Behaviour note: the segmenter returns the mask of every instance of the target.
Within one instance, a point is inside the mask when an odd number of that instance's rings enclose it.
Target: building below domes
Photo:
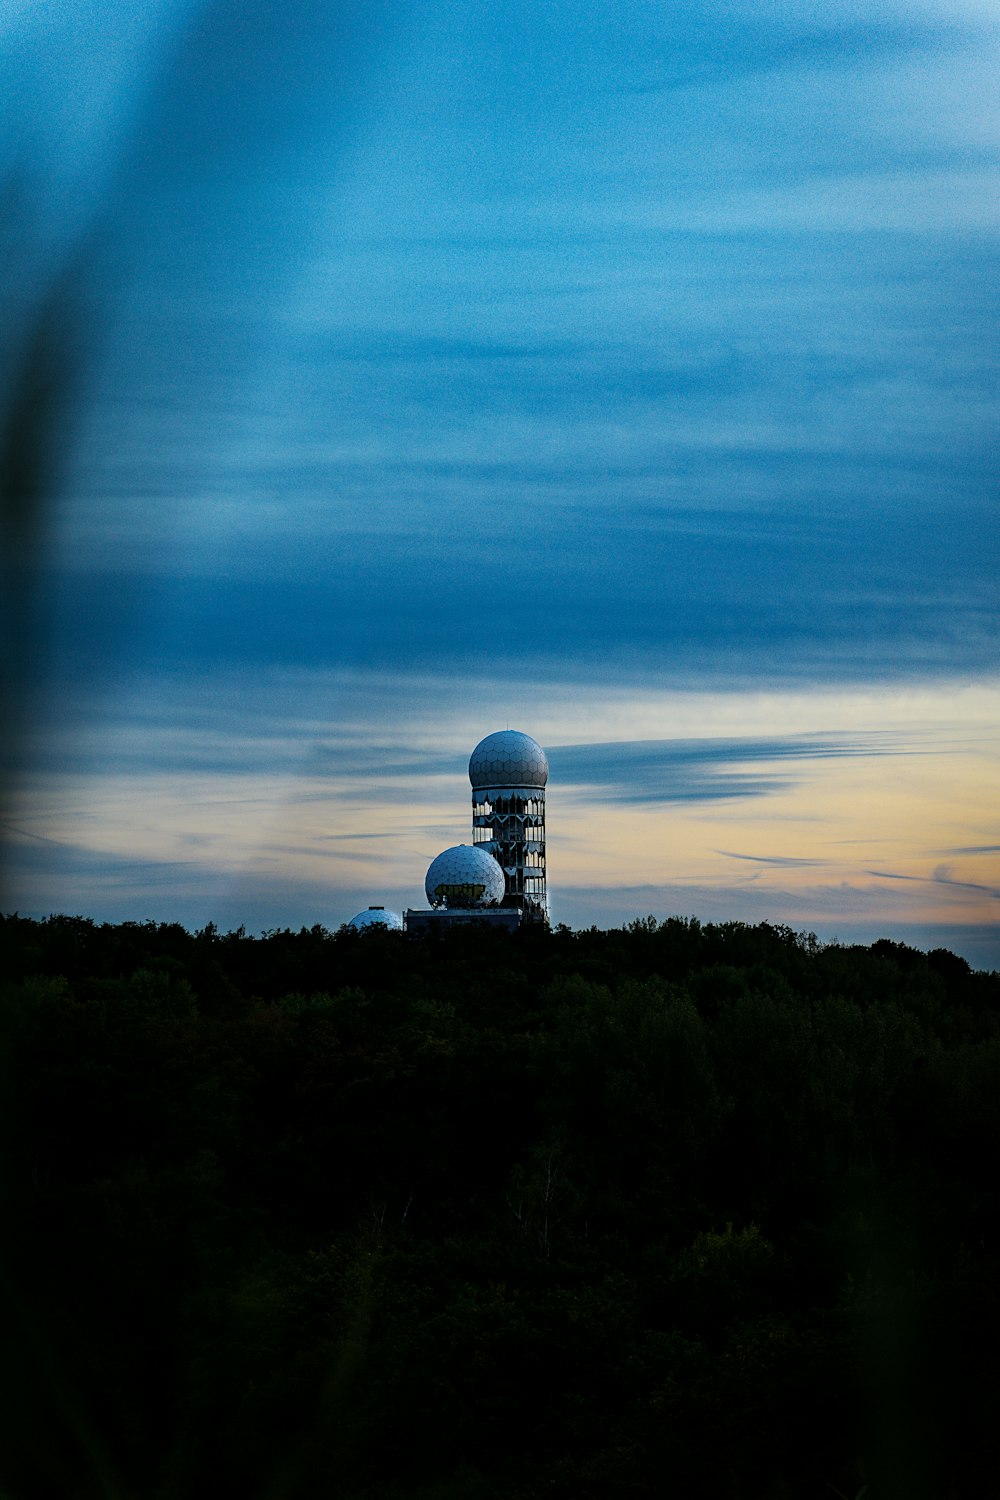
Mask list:
[[[407,909],[404,913],[404,930],[410,936],[424,936],[432,933],[439,934],[454,927],[471,925],[486,926],[495,930],[516,931],[522,924],[524,915],[518,910],[499,906],[491,908],[464,908],[454,907],[425,910],[421,909]]]

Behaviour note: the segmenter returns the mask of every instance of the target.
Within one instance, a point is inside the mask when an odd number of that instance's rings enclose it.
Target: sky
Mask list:
[[[984,0],[677,0],[340,4],[315,0],[65,0],[56,8],[9,0],[0,17],[7,80],[0,107],[4,353],[0,398],[15,440],[39,361],[56,371],[31,409],[44,438],[29,544],[17,515],[13,628],[30,690],[7,754],[3,909],[260,929],[339,924],[370,903],[422,906],[424,870],[441,847],[471,839],[467,756],[485,733],[510,726],[532,734],[549,752],[548,856],[552,919],[607,928],[646,914],[782,923],[842,943],[888,937],[1000,967],[1000,847],[996,479],[1000,13]]]

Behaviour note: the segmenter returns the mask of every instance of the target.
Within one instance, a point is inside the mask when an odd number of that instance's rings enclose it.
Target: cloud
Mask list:
[[[558,532],[545,547],[529,533],[505,580],[504,609],[484,612],[484,578],[511,544],[483,530],[480,563],[454,549],[401,539],[342,539],[343,554],[330,556],[327,578],[184,578],[150,587],[146,580],[119,581],[99,574],[56,581],[45,599],[58,648],[50,660],[59,684],[99,679],[154,664],[161,670],[204,671],[211,663],[241,665],[250,674],[270,666],[332,668],[346,663],[371,672],[391,670],[403,658],[413,672],[479,671],[487,651],[492,671],[607,681],[642,674],[673,686],[734,682],[870,681],[890,673],[892,681],[990,671],[996,659],[998,626],[983,597],[988,550],[960,576],[949,577],[949,542],[941,541],[939,570],[931,577],[930,558],[909,558],[904,533],[884,575],[876,559],[888,539],[853,535],[853,548],[870,546],[867,580],[832,548],[823,552],[735,532],[721,549],[704,538],[619,528],[612,537],[598,523],[568,535],[562,556]],[[913,587],[920,570],[926,570],[925,587]],[[558,562],[547,574],[546,557]]]
[[[947,867],[938,867],[930,877],[874,869],[870,869],[866,873],[876,878],[897,881],[913,882],[919,884],[942,886],[962,890],[982,892],[1000,901],[1000,889],[993,886],[973,882],[957,880],[950,877]]]
[[[824,860],[786,856],[766,856],[743,854],[721,849],[716,852],[728,858],[747,861],[757,864],[780,867],[795,868],[815,866],[820,866],[829,862]]]
[[[798,735],[781,738],[737,739],[733,738],[611,742],[552,746],[547,752],[554,780],[583,789],[590,799],[631,803],[691,802],[766,797],[785,790],[797,781],[802,764],[809,761],[911,753],[905,741],[888,734],[875,732],[861,735]],[[767,774],[755,773],[744,768],[757,764],[767,764]]]
[[[958,27],[889,17],[860,20],[843,19],[840,24],[819,25],[811,18],[785,16],[769,21],[746,17],[741,24],[704,11],[697,31],[689,22],[683,27],[687,46],[683,51],[665,46],[646,61],[651,81],[634,85],[637,92],[650,92],[744,78],[777,70],[831,68],[839,70],[876,67],[894,59],[954,43],[961,34]]]
[[[141,889],[145,900],[155,900],[155,893],[187,885],[197,865],[195,861],[123,856],[68,840],[37,840],[26,834],[23,841],[12,842],[4,849],[4,878],[9,885],[18,885],[24,894],[23,905],[39,910],[45,889],[51,890],[54,903],[73,889],[82,897],[84,893],[92,899],[98,889],[102,898],[125,889]],[[51,847],[43,849],[37,848],[40,842]],[[47,911],[59,909],[55,903]]]
[[[16,841],[27,840],[46,845],[53,845],[59,847],[71,847],[66,841],[47,836],[25,828],[13,821],[5,819],[0,822],[0,826],[8,836],[12,835]]]

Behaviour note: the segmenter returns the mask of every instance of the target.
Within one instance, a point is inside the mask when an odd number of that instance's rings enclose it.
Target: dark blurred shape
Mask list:
[[[49,533],[50,510],[67,441],[69,395],[79,366],[83,275],[80,254],[73,254],[35,299],[25,287],[29,309],[18,319],[16,306],[12,338],[7,341],[7,381],[0,398],[0,628],[2,635],[0,665],[0,828],[5,836],[15,778],[24,768],[27,753],[25,741],[32,708],[42,688],[46,656],[46,632],[39,587]],[[0,905],[5,897],[3,868],[0,864]],[[10,243],[14,226],[8,224],[4,239]],[[31,259],[21,255],[22,269]]]

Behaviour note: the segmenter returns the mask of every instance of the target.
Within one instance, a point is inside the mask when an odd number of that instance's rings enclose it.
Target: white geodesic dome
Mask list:
[[[396,912],[380,906],[372,906],[353,917],[347,925],[352,928],[362,930],[380,927],[386,929],[395,931],[404,929],[401,916]]]
[[[425,878],[425,892],[430,905],[462,908],[491,906],[501,903],[505,893],[505,879],[503,871],[495,859],[482,848],[469,845],[459,845],[445,850],[432,861]]]
[[[514,729],[495,732],[483,739],[473,751],[469,765],[470,781],[474,789],[508,787],[541,788],[546,785],[548,774],[548,764],[543,748],[531,737]]]

